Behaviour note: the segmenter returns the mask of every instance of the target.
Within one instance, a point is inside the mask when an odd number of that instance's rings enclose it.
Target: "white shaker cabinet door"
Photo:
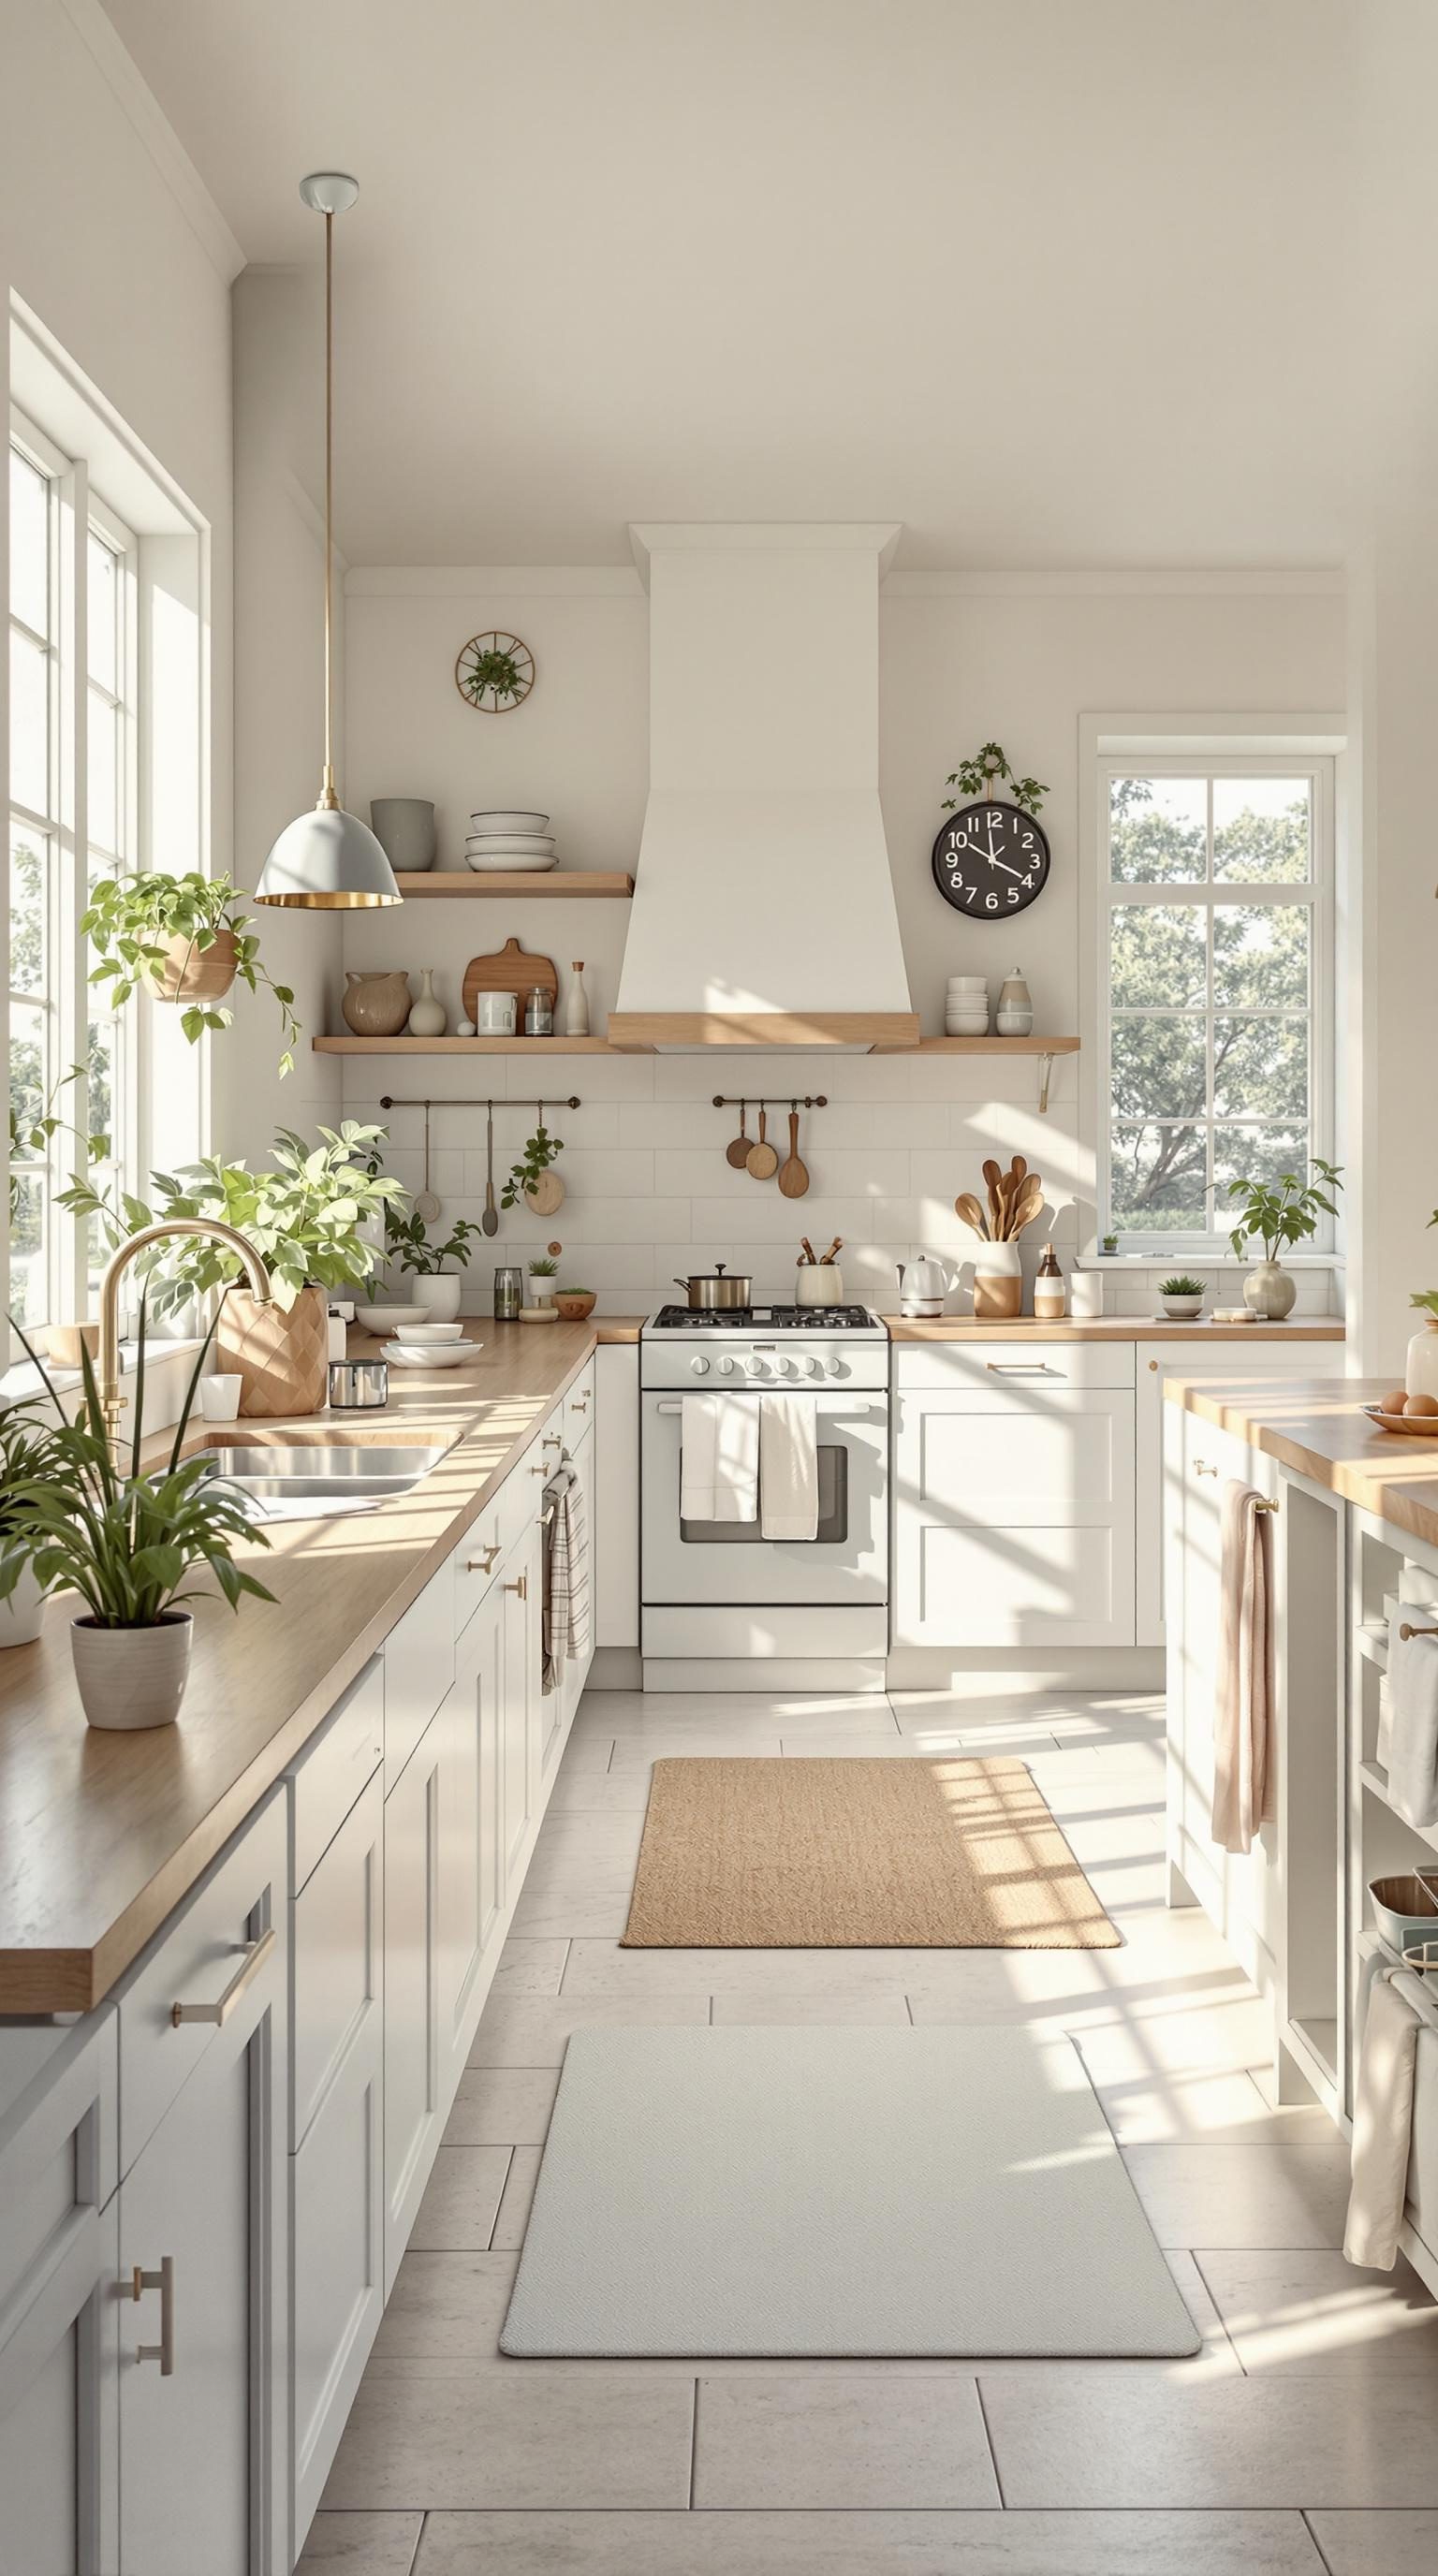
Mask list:
[[[537,1517],[510,1551],[503,1568],[500,1595],[503,1607],[502,1785],[506,1901],[517,1889],[540,1810],[544,1723],[541,1677],[541,1632],[542,1534]]]
[[[384,2036],[385,2296],[389,2295],[430,2171],[442,2120],[439,1979],[439,1896],[443,1726],[436,1722],[424,1733],[385,1803],[384,1878]]]
[[[500,1802],[500,1739],[503,1684],[503,1594],[492,1588],[459,1637],[455,1684],[440,1713],[442,1790],[439,1825],[439,2045],[447,2099],[464,2068],[479,2008],[481,1970],[497,1930],[500,1909],[503,1823]]]
[[[596,1648],[638,1649],[640,1632],[639,1445],[638,1347],[631,1345],[602,1345],[595,1354],[596,1416],[591,1539]]]
[[[1164,1644],[1167,1578],[1163,1532],[1172,1515],[1175,1497],[1165,1473],[1165,1416],[1173,1410],[1162,1394],[1166,1378],[1259,1381],[1269,1378],[1323,1377],[1343,1374],[1342,1344],[1238,1340],[1225,1343],[1169,1341],[1137,1345],[1136,1363],[1136,1643],[1144,1647]]]
[[[1133,1395],[1128,1388],[1033,1385],[1007,1390],[917,1388],[900,1394],[897,1405],[895,1532],[895,1632],[906,1645],[982,1647],[1107,1645],[1133,1642]]]
[[[140,2293],[118,2299],[122,2576],[287,2576],[289,2561],[287,2174],[287,1926],[282,1887],[275,1887],[271,1917],[277,1939],[251,1973],[202,2058],[119,2186],[119,2280]],[[176,2001],[219,2003],[216,1992]],[[255,1941],[270,1927],[254,1920]]]

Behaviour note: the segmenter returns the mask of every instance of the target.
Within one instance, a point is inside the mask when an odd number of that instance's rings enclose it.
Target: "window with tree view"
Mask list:
[[[1106,1170],[1100,1184],[1107,1225],[1131,1243],[1150,1238],[1156,1249],[1218,1247],[1228,1235],[1228,1182],[1304,1171],[1310,1155],[1329,1152],[1328,998],[1331,927],[1331,772],[1327,762],[1249,759],[1219,763],[1108,763],[1103,782],[1105,886]]]

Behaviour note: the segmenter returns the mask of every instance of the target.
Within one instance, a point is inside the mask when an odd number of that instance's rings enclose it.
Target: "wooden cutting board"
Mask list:
[[[557,973],[552,959],[524,951],[516,938],[510,937],[501,952],[471,958],[465,970],[462,989],[463,1016],[474,1021],[476,996],[489,992],[513,992],[517,998],[518,1033],[523,1034],[525,1000],[537,985],[548,992],[552,1005],[557,1002]]]

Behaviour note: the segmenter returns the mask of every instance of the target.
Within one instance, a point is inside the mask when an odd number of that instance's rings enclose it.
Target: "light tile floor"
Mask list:
[[[301,2567],[346,2576],[1364,2576],[1427,2576],[1438,2563],[1438,2312],[1410,2271],[1357,2274],[1341,2260],[1346,2150],[1322,2112],[1271,2106],[1269,2015],[1202,1914],[1164,1909],[1162,1707],[1149,1697],[652,1697],[590,1693],[583,1703],[440,2157]],[[1140,2363],[537,2363],[507,2361],[497,2348],[564,2046],[577,2027],[745,2022],[1038,2022],[1073,2033],[1204,2343],[1193,2360]],[[921,1758],[989,1750],[1027,1759],[1127,1944],[1089,1953],[623,1951],[618,1947],[654,1758],[680,1752]]]

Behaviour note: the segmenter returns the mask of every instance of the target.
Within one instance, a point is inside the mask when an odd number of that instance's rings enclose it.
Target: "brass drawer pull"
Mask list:
[[[571,1399],[571,1409],[578,1411],[587,1411],[590,1398],[586,1397],[581,1399]]]
[[[1220,1472],[1217,1468],[1200,1459],[1194,1459],[1194,1469],[1197,1476],[1211,1475],[1216,1478]]]
[[[503,1583],[502,1591],[513,1593],[522,1601],[527,1601],[527,1574],[521,1574],[515,1581]]]
[[[485,1548],[482,1562],[474,1559],[468,1560],[466,1570],[473,1573],[489,1574],[502,1552],[501,1545],[495,1544]]]
[[[528,1471],[532,1476],[537,1475],[547,1477],[549,1472],[546,1466],[541,1463],[530,1467]]]
[[[161,2297],[160,2342],[154,2345],[140,2344],[136,2350],[137,2362],[159,2361],[161,2377],[173,2375],[175,2352],[175,2266],[173,2257],[163,2256],[158,2271],[147,2271],[137,2265],[133,2268],[128,2295],[137,2303],[147,2291],[158,2289]]]
[[[542,1435],[542,1445],[547,1446],[551,1445],[561,1449],[563,1444],[562,1435]]]
[[[269,1958],[275,1947],[277,1935],[272,1925],[255,1941],[245,1946],[245,1954],[239,1968],[216,2002],[208,2004],[190,2004],[175,2002],[170,2009],[172,2026],[201,2023],[223,2026]]]

